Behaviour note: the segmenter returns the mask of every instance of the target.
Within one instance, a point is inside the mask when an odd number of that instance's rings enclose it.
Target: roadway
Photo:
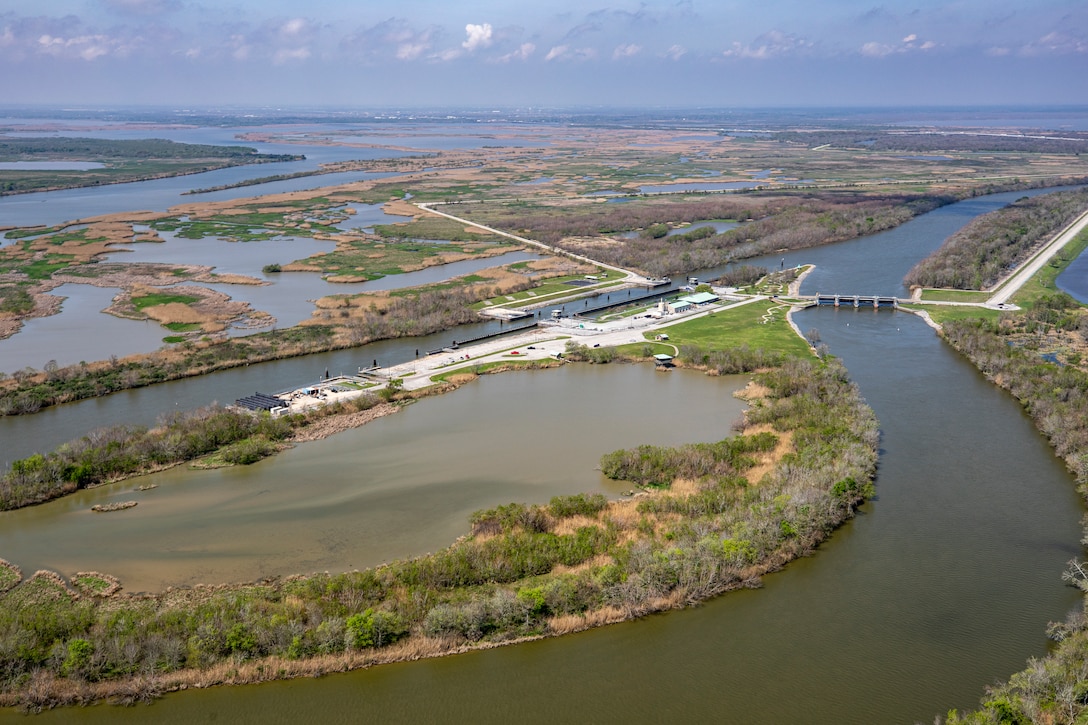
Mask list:
[[[987,306],[997,306],[1006,304],[1016,292],[1063,248],[1088,226],[1088,210],[1076,219],[1003,282],[998,285],[995,292],[986,303]]]

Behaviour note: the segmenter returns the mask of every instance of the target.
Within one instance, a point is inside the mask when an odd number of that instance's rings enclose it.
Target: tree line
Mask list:
[[[0,160],[30,160],[35,157],[63,156],[67,158],[77,157],[83,160],[96,160],[101,158],[120,159],[203,159],[212,158],[241,159],[258,158],[271,161],[298,160],[300,156],[288,154],[259,154],[255,148],[242,146],[229,146],[181,143],[163,139],[148,139],[126,140],[70,137],[44,138],[8,138],[0,140]]]
[[[910,286],[982,290],[989,289],[1026,260],[1057,231],[1069,224],[1088,208],[1088,187],[1076,190],[1056,192],[1018,200],[1012,204],[976,218],[946,240],[940,248],[916,264],[907,274],[903,282]]]
[[[917,215],[957,200],[955,196],[910,194],[868,195],[850,191],[822,191],[818,192],[750,193],[693,201],[641,200],[619,205],[588,204],[534,209],[522,203],[503,207],[481,205],[465,212],[488,225],[513,230],[578,253],[581,239],[647,229],[646,233],[605,245],[592,245],[591,256],[602,262],[640,271],[651,276],[681,274],[788,249],[800,249],[850,239],[895,227]],[[667,236],[654,233],[655,226],[721,218],[746,222],[738,227],[719,234],[698,233]]]
[[[773,132],[772,138],[783,143],[800,144],[810,148],[825,145],[841,148],[888,152],[937,153],[948,151],[973,152],[1014,152],[1076,154],[1088,152],[1088,134],[1081,132],[1041,133],[1019,136],[981,132],[965,133],[942,133],[915,131],[855,130],[818,130],[810,132],[783,131]]]

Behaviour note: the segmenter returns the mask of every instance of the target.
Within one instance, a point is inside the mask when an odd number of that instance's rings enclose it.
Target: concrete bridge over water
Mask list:
[[[865,307],[872,308],[883,308],[898,309],[900,302],[899,298],[892,296],[876,296],[833,294],[818,293],[814,295],[799,296],[803,299],[807,299],[820,306],[850,307],[859,308]]]

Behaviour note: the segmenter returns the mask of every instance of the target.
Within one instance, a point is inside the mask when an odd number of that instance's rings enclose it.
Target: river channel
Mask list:
[[[330,722],[623,722],[673,721],[846,723],[931,722],[934,715],[976,704],[985,686],[1023,667],[1026,658],[1046,653],[1045,623],[1064,617],[1080,600],[1059,578],[1067,560],[1082,553],[1078,521],[1083,511],[1069,474],[1012,398],[994,387],[912,314],[886,311],[816,308],[796,316],[801,329],[814,328],[845,364],[881,421],[883,437],[876,498],[813,555],[765,578],[763,589],[731,593],[698,607],[557,639],[310,680],[179,693],[145,708],[100,707],[45,713],[66,722],[298,722],[320,717]],[[347,451],[353,451],[355,479],[365,478],[371,449],[357,442],[372,435],[384,445],[433,441],[432,419],[447,420],[440,435],[486,442],[482,450],[504,457],[498,436],[536,416],[549,425],[525,434],[546,450],[577,435],[592,439],[606,453],[605,428],[630,428],[617,398],[644,399],[656,386],[684,384],[665,397],[679,396],[680,409],[646,407],[641,426],[646,442],[660,441],[665,428],[687,427],[689,408],[731,400],[723,381],[659,374],[619,383],[619,391],[601,379],[574,386],[566,370],[485,378],[448,396],[426,400],[357,432],[297,448],[296,486],[319,485],[316,507],[338,503],[322,476],[345,476]],[[972,217],[1012,200],[989,196],[938,210],[883,235],[802,253],[796,264],[819,256],[820,291],[887,295],[909,267]],[[389,481],[412,481],[422,467],[439,467],[452,489],[488,486],[477,473],[490,454],[459,457],[446,447],[440,457],[398,454],[389,459]],[[406,508],[382,508],[408,545],[431,536],[428,510],[457,507],[441,497],[441,486],[422,484],[418,496],[399,495]],[[68,436],[83,431],[98,409],[112,416],[134,400],[125,393],[1,424],[60,427]],[[283,457],[232,475],[233,510],[240,521],[248,506],[265,507],[254,493],[293,464]],[[567,483],[518,484],[519,472],[553,466],[561,454],[533,460],[519,447],[508,468],[485,477],[510,482],[507,499],[560,490]],[[170,397],[185,408],[218,394],[216,377],[178,383],[140,415],[163,409]],[[273,502],[254,516],[289,526],[296,510]],[[178,475],[184,480],[148,492],[173,496],[205,474]],[[592,375],[628,377],[641,367],[590,368]],[[58,502],[56,519],[77,520],[77,503]],[[590,436],[568,427],[573,415],[594,423]],[[295,363],[319,370],[336,356],[315,356]],[[510,414],[495,418],[491,399],[510,399]],[[589,476],[577,486],[607,492],[609,484]],[[590,402],[597,386],[609,392],[603,402]],[[345,538],[370,535],[362,523]],[[381,439],[382,427],[396,427],[397,436]],[[23,563],[1,543],[4,557]],[[86,546],[107,545],[95,535]],[[537,380],[561,381],[540,389]]]

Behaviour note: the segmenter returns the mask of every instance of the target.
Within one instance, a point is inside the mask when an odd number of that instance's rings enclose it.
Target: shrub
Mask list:
[[[225,463],[236,465],[250,465],[277,452],[277,445],[261,436],[255,436],[229,445],[220,450],[219,455]]]
[[[608,505],[607,498],[602,494],[590,494],[580,493],[575,495],[554,497],[550,500],[549,507],[550,514],[557,518],[562,518],[580,515],[594,517]]]
[[[367,608],[364,612],[350,616],[346,622],[346,635],[351,646],[355,648],[379,648],[392,643],[404,636],[407,632],[407,627],[398,615],[392,612]]]

